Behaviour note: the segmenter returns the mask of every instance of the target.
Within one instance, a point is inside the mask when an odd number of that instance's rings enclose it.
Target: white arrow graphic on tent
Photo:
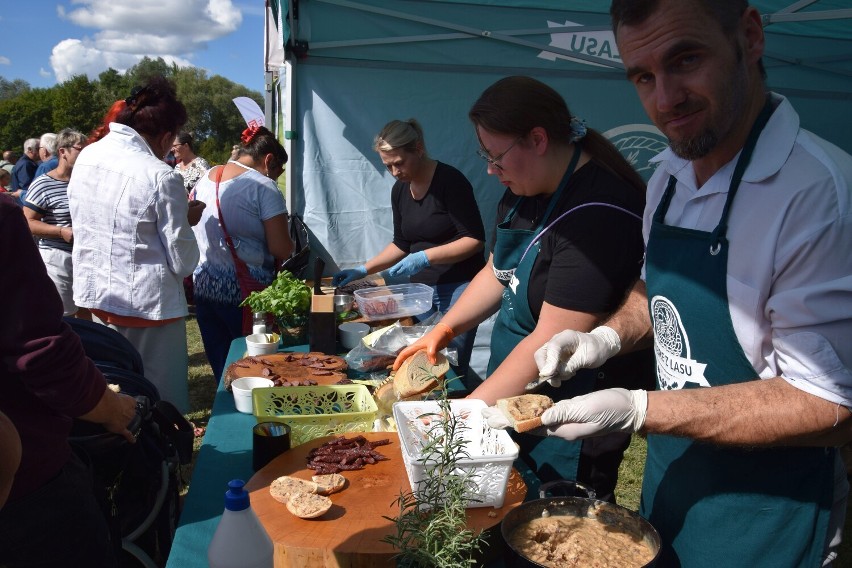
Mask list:
[[[264,113],[257,103],[252,99],[248,97],[236,97],[233,100],[239,111],[249,127],[256,126],[264,126],[265,122]]]

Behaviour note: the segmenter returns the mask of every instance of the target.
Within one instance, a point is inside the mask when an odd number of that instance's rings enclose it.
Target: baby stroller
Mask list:
[[[136,444],[130,444],[122,437],[105,431],[101,426],[83,421],[74,421],[70,441],[76,452],[83,454],[91,464],[95,482],[95,491],[109,525],[117,555],[125,566],[129,555],[145,568],[155,568],[166,563],[180,511],[180,465],[190,463],[192,451],[193,428],[171,403],[162,400],[155,386],[144,377],[141,358],[133,346],[119,333],[104,325],[67,317],[66,322],[78,333],[87,354],[101,371],[110,385],[118,385],[121,392],[137,398],[136,415],[129,427],[137,438]]]

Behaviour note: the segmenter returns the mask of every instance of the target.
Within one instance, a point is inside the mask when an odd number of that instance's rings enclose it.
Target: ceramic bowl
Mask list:
[[[277,353],[280,337],[274,333],[258,333],[246,336],[246,346],[248,355],[253,356]]]
[[[358,346],[363,338],[370,333],[370,327],[368,324],[359,322],[349,322],[338,325],[340,343],[345,349],[350,350]]]
[[[273,387],[274,383],[272,380],[264,377],[240,377],[231,382],[231,386],[236,408],[240,412],[248,414],[253,414],[252,388]]]

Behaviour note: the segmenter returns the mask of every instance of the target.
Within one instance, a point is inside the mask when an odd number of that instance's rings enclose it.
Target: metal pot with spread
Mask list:
[[[653,566],[660,551],[660,536],[651,524],[638,514],[624,507],[596,499],[594,491],[574,482],[559,481],[541,485],[540,499],[524,503],[508,513],[502,522],[501,533],[509,549],[508,566],[517,567],[570,568],[577,567],[624,568]],[[549,490],[558,485],[574,486],[579,496],[546,497]]]

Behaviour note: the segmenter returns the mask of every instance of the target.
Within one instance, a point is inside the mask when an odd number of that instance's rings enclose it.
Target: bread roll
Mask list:
[[[432,365],[429,360],[425,349],[421,349],[405,361],[395,373],[393,382],[395,391],[399,400],[426,393],[434,389],[439,385],[439,381],[449,370],[450,366],[446,358],[441,353],[436,354],[436,364]]]
[[[525,394],[518,396],[505,398],[497,400],[497,406],[510,421],[516,432],[522,433],[542,426],[541,420],[541,416],[547,409],[553,405],[553,401],[547,395],[533,394]]]
[[[287,504],[291,496],[296,493],[315,493],[319,490],[316,482],[301,479],[289,476],[283,476],[274,480],[270,485],[270,495],[277,501],[281,503]]]
[[[316,492],[321,495],[329,495],[343,489],[346,483],[346,478],[342,475],[338,473],[333,474],[317,475],[312,476],[312,481],[316,483],[318,487]]]
[[[313,493],[297,492],[291,495],[286,505],[288,510],[295,516],[306,519],[315,518],[323,515],[332,507],[332,501],[327,497]]]

